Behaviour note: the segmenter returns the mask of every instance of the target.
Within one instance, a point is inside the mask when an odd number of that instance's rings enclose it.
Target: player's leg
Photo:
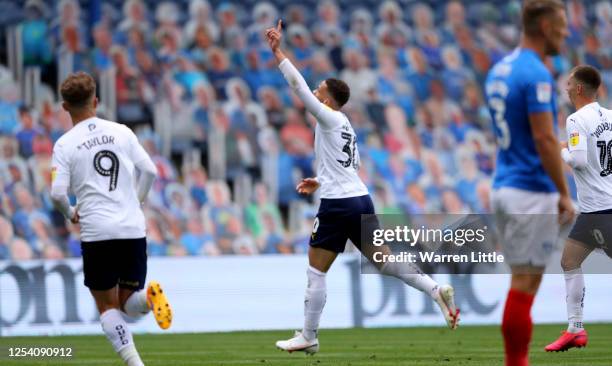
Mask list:
[[[558,240],[559,229],[557,212],[558,194],[553,194],[524,191],[519,189],[505,187],[492,192],[492,205],[495,213],[498,232],[504,253],[506,263],[511,267],[511,282],[504,309],[501,331],[504,339],[505,353],[505,361],[507,366],[526,366],[530,363],[528,357],[533,325],[531,315],[531,310],[535,295],[539,287],[545,267]]]
[[[581,266],[584,261],[593,250],[592,248],[586,246],[580,242],[571,239],[567,239],[561,261],[561,265],[564,272],[566,288],[566,295],[568,318],[568,331],[572,333],[577,333],[583,330],[583,303],[585,292],[585,284]]]
[[[566,241],[561,261],[561,266],[564,272],[566,292],[566,301],[568,320],[568,326],[567,331],[562,332],[561,336],[554,342],[545,347],[546,352],[555,352],[564,351],[576,347],[578,348],[586,346],[588,340],[588,336],[583,326],[583,312],[585,289],[584,277],[581,266],[584,261],[594,249],[580,242],[571,238],[577,232],[573,229],[569,239]]]
[[[116,286],[108,290],[90,290],[95,300],[98,309],[100,313],[100,320],[103,331],[114,349],[122,359],[127,366],[144,366],[133,341],[133,337],[124,318],[119,310],[119,304],[118,289]]]
[[[133,318],[137,318],[146,314],[150,312],[151,308],[147,300],[147,295],[145,290],[136,290],[125,288],[119,288],[119,294],[118,292],[120,308],[124,313]]]
[[[290,352],[299,351],[303,351],[310,354],[316,353],[319,348],[318,335],[318,331],[320,320],[326,301],[327,296],[326,285],[326,274],[339,253],[330,250],[311,246],[308,253],[309,259],[309,266],[307,270],[307,286],[305,291],[304,308],[304,325],[302,331],[295,334],[293,338],[276,342],[277,348]]]
[[[512,268],[511,285],[507,297],[504,310],[502,324],[502,332],[504,339],[506,366],[528,366],[528,359],[529,345],[531,340],[533,325],[531,314],[531,310],[535,295],[540,285],[544,268],[540,267],[514,266]]]
[[[413,263],[388,262],[380,263],[372,260],[374,253],[379,252],[383,255],[391,254],[391,250],[388,246],[384,245],[377,247],[370,245],[362,246],[362,253],[371,263],[377,267],[381,274],[399,279],[407,285],[419,290],[430,296],[438,305],[449,327],[453,330],[457,328],[460,318],[459,316],[460,312],[455,304],[453,287],[447,284],[443,285],[439,285],[432,277],[421,271],[419,267]]]
[[[369,197],[364,201],[366,215],[359,217],[360,225],[353,229],[349,237],[353,243],[355,243],[363,255],[384,275],[395,277],[406,284],[423,292],[436,301],[442,312],[448,325],[452,330],[457,328],[459,320],[459,309],[456,308],[454,300],[454,289],[449,285],[440,285],[428,275],[420,270],[418,266],[413,263],[403,263],[386,261],[384,262],[378,262],[374,260],[376,254],[380,254],[379,258],[383,258],[387,255],[391,254],[391,250],[387,245],[377,246],[373,245],[373,232],[380,227],[378,220],[374,214],[374,208]]]
[[[163,329],[169,328],[172,322],[172,312],[167,298],[159,282],[155,281],[151,281],[145,291],[144,288],[147,271],[146,238],[140,238],[138,239],[131,239],[121,240],[124,254],[121,259],[120,263],[119,292],[119,298],[121,309],[130,316],[135,317],[141,316],[152,310],[155,318],[159,326]]]
[[[83,269],[86,284],[95,300],[97,308],[100,314],[100,320],[103,331],[114,349],[128,366],[143,366],[142,362],[134,344],[132,335],[128,328],[127,324],[121,315],[117,283],[119,279],[119,274],[117,270],[117,266],[113,265],[117,251],[121,249],[114,241],[82,243]]]
[[[308,281],[305,293],[304,310],[305,317],[304,326],[302,333],[307,340],[316,339],[321,315],[325,304],[327,295],[326,288],[326,274],[339,253],[328,250],[322,248],[310,247],[308,255],[309,257],[309,267],[307,271],[307,275]]]
[[[307,271],[307,283],[304,302],[304,326],[301,332],[296,332],[293,338],[276,342],[277,348],[291,352],[298,351],[303,351],[310,354],[317,352],[319,348],[318,335],[318,329],[321,316],[326,300],[327,293],[326,288],[326,274],[339,253],[343,252],[348,239],[345,220],[352,208],[350,204],[354,199],[341,199],[327,200],[323,199],[313,226],[308,254],[309,264]]]

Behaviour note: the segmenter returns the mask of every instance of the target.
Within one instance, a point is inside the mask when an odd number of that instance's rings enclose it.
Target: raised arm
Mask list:
[[[311,113],[323,126],[328,128],[334,126],[334,111],[318,100],[309,87],[303,77],[297,69],[285,55],[282,51],[280,46],[282,35],[282,21],[279,20],[276,28],[270,28],[266,30],[266,37],[269,45],[273,53],[280,70],[291,88],[302,101],[307,111]]]

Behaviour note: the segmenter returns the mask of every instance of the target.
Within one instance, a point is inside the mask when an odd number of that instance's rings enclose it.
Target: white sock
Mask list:
[[[128,346],[123,348],[119,353],[120,356],[124,361],[127,366],[144,366],[144,364],[141,359],[136,349],[134,344],[132,344]]]
[[[576,269],[564,272],[566,288],[566,297],[568,320],[568,327],[567,331],[571,333],[577,333],[583,330],[583,313],[585,289],[584,278],[581,268]]]
[[[103,330],[114,349],[120,356],[127,366],[144,366],[136,349],[134,344],[132,335],[127,326],[127,324],[121,315],[121,312],[117,309],[110,309],[101,314],[100,319]]]
[[[433,280],[430,276],[422,272],[415,264],[410,263],[386,262],[380,269],[381,273],[389,276],[396,277],[408,285],[421,291],[429,295],[435,300],[439,295],[438,292],[439,286],[437,282]]]
[[[141,290],[133,293],[125,302],[124,307],[125,312],[128,316],[136,318],[148,313],[151,310],[147,302],[146,290]]]
[[[305,319],[302,334],[307,340],[311,340],[317,338],[317,333],[319,326],[320,319],[326,300],[326,273],[320,271],[310,266],[307,271],[308,283],[305,293],[304,312]]]

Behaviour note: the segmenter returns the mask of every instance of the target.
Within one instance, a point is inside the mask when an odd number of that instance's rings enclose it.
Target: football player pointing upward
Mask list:
[[[305,294],[304,309],[305,318],[303,330],[290,339],[276,342],[277,348],[291,352],[296,351],[317,352],[319,348],[317,333],[320,317],[326,301],[326,273],[339,253],[343,251],[348,238],[362,251],[367,251],[365,246],[373,243],[361,243],[361,215],[374,214],[374,207],[366,187],[358,176],[359,154],[356,143],[356,135],[349,121],[340,109],[349,99],[350,92],[348,87],[343,81],[331,78],[324,81],[312,92],[299,72],[285,56],[280,48],[282,32],[280,19],[277,27],[266,30],[266,38],[282,73],[292,89],[303,102],[306,108],[317,120],[315,131],[315,152],[317,159],[317,177],[304,179],[297,187],[298,193],[309,194],[321,188],[321,202],[311,236],[309,252],[308,282]],[[440,306],[449,326],[453,329],[457,326],[458,312],[454,305],[453,290],[451,286],[440,286],[432,279],[413,266],[402,266],[398,263],[387,263],[379,267],[382,273],[396,277],[408,284],[430,295]]]
[[[171,311],[158,282],[150,282],[147,291],[143,291],[147,268],[145,221],[141,206],[146,197],[156,175],[156,167],[131,130],[123,125],[96,117],[97,100],[95,96],[96,85],[92,77],[84,72],[69,75],[60,87],[64,109],[69,112],[74,126],[57,141],[53,151],[51,196],[55,204],[65,216],[75,223],[80,223],[85,285],[90,289],[100,313],[100,320],[103,330],[114,349],[128,366],[139,366],[143,365],[121,311],[133,317],[139,316],[152,310],[160,327],[169,328],[171,321]],[[67,194],[70,189],[76,196],[78,209],[70,206]],[[137,188],[135,169],[141,173]]]

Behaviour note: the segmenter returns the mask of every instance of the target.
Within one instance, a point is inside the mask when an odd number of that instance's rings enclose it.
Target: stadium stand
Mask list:
[[[301,177],[313,176],[313,127],[299,100],[291,94],[264,41],[262,31],[281,17],[286,25],[286,42],[292,58],[312,86],[333,75],[349,82],[352,99],[344,109],[358,135],[362,160],[360,173],[374,197],[378,213],[488,213],[489,184],[494,165],[494,143],[488,111],[483,101],[483,80],[490,66],[510,51],[518,42],[519,1],[471,1],[467,6],[458,1],[320,1],[227,2],[199,0],[166,2],[131,0],[51,1],[29,0],[22,4],[0,0],[0,259],[59,258],[81,256],[77,229],[53,209],[49,195],[52,144],[72,125],[68,115],[61,108],[57,95],[58,82],[70,72],[84,70],[97,77],[102,116],[131,126],[157,165],[159,175],[146,205],[150,256],[292,253],[305,252],[317,203],[296,195],[295,186]],[[560,137],[570,107],[564,92],[567,73],[575,64],[588,63],[602,70],[605,84],[601,92],[602,105],[611,105],[608,91],[612,86],[612,5],[607,1],[572,0],[568,2],[571,34],[563,54],[547,63],[558,81]]]

